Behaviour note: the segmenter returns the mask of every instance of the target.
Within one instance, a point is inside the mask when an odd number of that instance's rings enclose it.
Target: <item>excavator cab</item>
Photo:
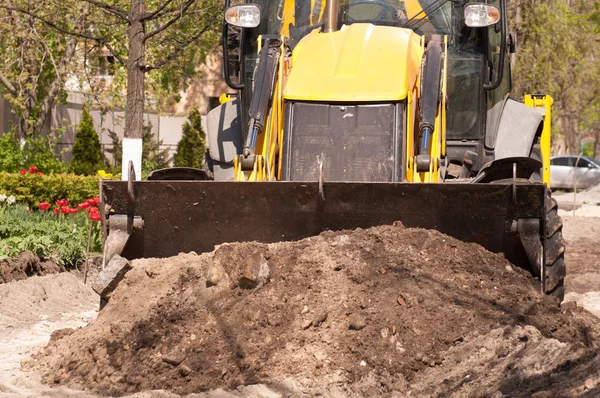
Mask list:
[[[328,230],[363,228],[400,221],[407,227],[435,229],[465,241],[478,243],[490,251],[504,253],[508,259],[539,277],[542,291],[562,298],[565,272],[562,225],[547,187],[551,99],[544,96],[528,96],[524,103],[509,98],[511,37],[507,32],[505,0],[494,0],[484,3],[456,0],[260,0],[232,4],[226,0],[222,41],[224,78],[235,96],[207,114],[207,170],[170,169],[153,172],[147,181],[101,182],[105,263],[117,253],[129,258],[167,256],[184,251],[208,252],[222,242],[296,240]]]

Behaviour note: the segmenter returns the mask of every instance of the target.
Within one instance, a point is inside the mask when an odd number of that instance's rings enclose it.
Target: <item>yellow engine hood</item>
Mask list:
[[[421,46],[421,37],[411,30],[392,27],[377,26],[370,24],[353,24],[333,33],[321,33],[314,31],[302,39],[293,52],[291,68],[284,90],[284,98],[289,100],[349,102],[378,101],[397,101],[405,99],[408,93],[414,86],[418,78],[423,50]]]

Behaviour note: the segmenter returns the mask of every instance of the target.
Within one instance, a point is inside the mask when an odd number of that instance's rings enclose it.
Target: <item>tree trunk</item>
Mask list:
[[[561,128],[561,131],[565,139],[565,144],[566,154],[571,154],[575,155],[579,153],[580,149],[579,147],[578,130],[578,126],[579,120],[578,115],[569,112],[559,117],[559,124]]]
[[[131,0],[130,21],[130,25],[128,29],[129,55],[128,65],[126,110],[125,125],[125,137],[130,138],[142,138],[143,130],[143,119],[145,96],[145,73],[143,69],[145,62],[144,28],[141,19],[145,12],[145,0]]]

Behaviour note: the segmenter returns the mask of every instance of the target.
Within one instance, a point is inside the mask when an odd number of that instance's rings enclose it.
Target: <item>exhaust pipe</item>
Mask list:
[[[338,22],[338,0],[332,0],[328,1],[327,0],[326,19],[324,32],[327,33],[333,32],[337,30]]]

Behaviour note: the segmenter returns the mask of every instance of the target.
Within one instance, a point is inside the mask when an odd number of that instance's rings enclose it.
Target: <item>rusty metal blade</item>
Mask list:
[[[318,182],[249,182],[245,183],[206,181],[145,181],[133,183],[135,201],[130,199],[125,181],[105,181],[101,187],[103,203],[111,214],[124,214],[140,216],[144,219],[144,229],[133,233],[123,253],[128,258],[172,256],[182,252],[194,251],[198,253],[213,250],[215,245],[226,242],[247,241],[271,242],[297,240],[328,230],[364,228],[401,221],[405,226],[433,229],[465,241],[478,243],[492,252],[504,252],[512,262],[526,264],[526,258],[517,237],[508,232],[511,221],[521,218],[544,218],[545,186],[537,183],[516,185],[516,199],[513,203],[512,185],[468,184],[353,183],[338,182],[324,183],[325,200],[320,197]]]

